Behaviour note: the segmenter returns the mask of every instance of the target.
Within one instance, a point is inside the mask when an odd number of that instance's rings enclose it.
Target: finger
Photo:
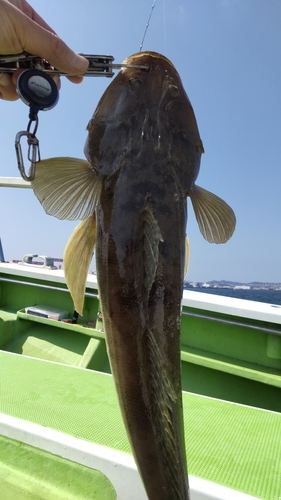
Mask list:
[[[0,73],[0,88],[1,98],[5,100],[12,101],[17,100],[19,97],[16,91],[16,89],[14,83],[13,83],[11,75],[4,73]]]
[[[26,17],[26,22],[31,23],[33,26],[29,26],[29,30],[23,32],[24,40],[22,40],[22,45],[27,52],[34,53],[43,58],[48,60],[51,65],[63,72],[78,75],[83,75],[86,71],[88,67],[88,60],[74,52],[55,34],[41,27]]]
[[[83,77],[79,76],[68,76],[68,78],[67,76],[68,80],[72,82],[72,83],[79,84],[83,81]]]
[[[47,26],[41,18],[31,9],[32,13],[28,12],[29,16],[21,11],[14,5],[7,2],[3,4],[4,12],[6,19],[5,29],[3,33],[3,53],[19,53],[24,51],[35,54],[48,61],[52,65],[63,72],[76,75],[82,75],[86,72],[88,65],[88,61],[83,57],[74,52],[51,30]],[[29,6],[25,1],[24,5]],[[44,24],[44,28],[39,24]],[[31,13],[34,21],[30,16]]]
[[[46,58],[51,65],[63,72],[67,73],[81,76],[87,71],[88,67],[88,60],[72,51],[59,37],[50,33],[49,37],[50,46],[45,50],[46,54],[45,58]],[[42,49],[44,50],[44,46]]]

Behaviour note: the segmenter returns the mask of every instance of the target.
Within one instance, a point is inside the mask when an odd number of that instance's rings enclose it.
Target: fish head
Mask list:
[[[187,196],[199,173],[201,155],[204,151],[192,106],[184,89],[180,77],[173,64],[163,55],[153,52],[139,52],[128,57],[124,62],[124,66],[104,93],[87,128],[89,132],[84,151],[87,158],[93,167],[97,166],[100,175],[112,174],[119,168],[123,161],[129,160],[130,157],[145,154],[150,151],[164,162],[172,163],[181,186]],[[146,66],[142,68],[136,66]]]

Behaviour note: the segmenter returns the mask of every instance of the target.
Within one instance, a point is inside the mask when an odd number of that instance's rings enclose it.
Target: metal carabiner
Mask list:
[[[35,135],[28,131],[22,131],[17,133],[15,141],[15,146],[18,165],[19,170],[22,177],[25,181],[30,181],[34,180],[36,168],[36,164],[40,159],[39,142]],[[26,174],[24,164],[21,145],[20,143],[22,136],[26,136],[28,144],[28,159],[31,163],[29,170],[28,175]]]

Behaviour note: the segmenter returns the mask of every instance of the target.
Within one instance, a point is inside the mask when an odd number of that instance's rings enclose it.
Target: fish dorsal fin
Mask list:
[[[224,243],[231,237],[234,231],[236,223],[236,218],[234,213],[230,206],[222,199],[210,192],[200,187],[195,185],[189,195],[191,199],[195,214],[199,227],[201,233],[206,240],[211,243],[215,243],[219,244]]]
[[[101,181],[89,164],[86,160],[67,157],[58,157],[44,160],[37,163],[35,177],[31,184],[34,192],[47,214],[52,215],[60,219],[75,220],[80,219],[84,219],[93,214],[97,203],[99,200],[101,188]]]
[[[190,255],[190,250],[189,239],[187,235],[186,234],[185,247],[185,254],[184,271],[184,278],[186,277],[189,265]]]
[[[94,214],[81,222],[75,229],[67,243],[64,253],[64,271],[66,282],[74,303],[75,310],[81,315],[83,311],[84,298],[87,275],[94,250],[96,239],[96,216]]]
[[[162,239],[162,238],[159,226],[153,214],[152,210],[149,205],[142,211],[138,226],[137,233],[139,235],[137,246],[143,249],[141,253],[141,261],[137,267],[136,273],[143,272],[143,282],[147,296],[148,296],[155,278],[155,276],[158,264],[159,250],[159,243]],[[141,237],[142,243],[139,239]]]

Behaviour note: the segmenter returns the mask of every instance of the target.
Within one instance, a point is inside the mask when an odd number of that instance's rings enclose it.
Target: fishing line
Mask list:
[[[166,0],[163,0],[163,23],[164,27],[163,25],[164,37],[164,41],[165,53],[166,51]]]
[[[153,0],[153,2],[151,8],[150,14],[148,18],[147,25],[146,23],[144,34],[141,42],[139,51],[142,51],[144,41],[149,25],[153,10],[155,6],[156,0]]]

